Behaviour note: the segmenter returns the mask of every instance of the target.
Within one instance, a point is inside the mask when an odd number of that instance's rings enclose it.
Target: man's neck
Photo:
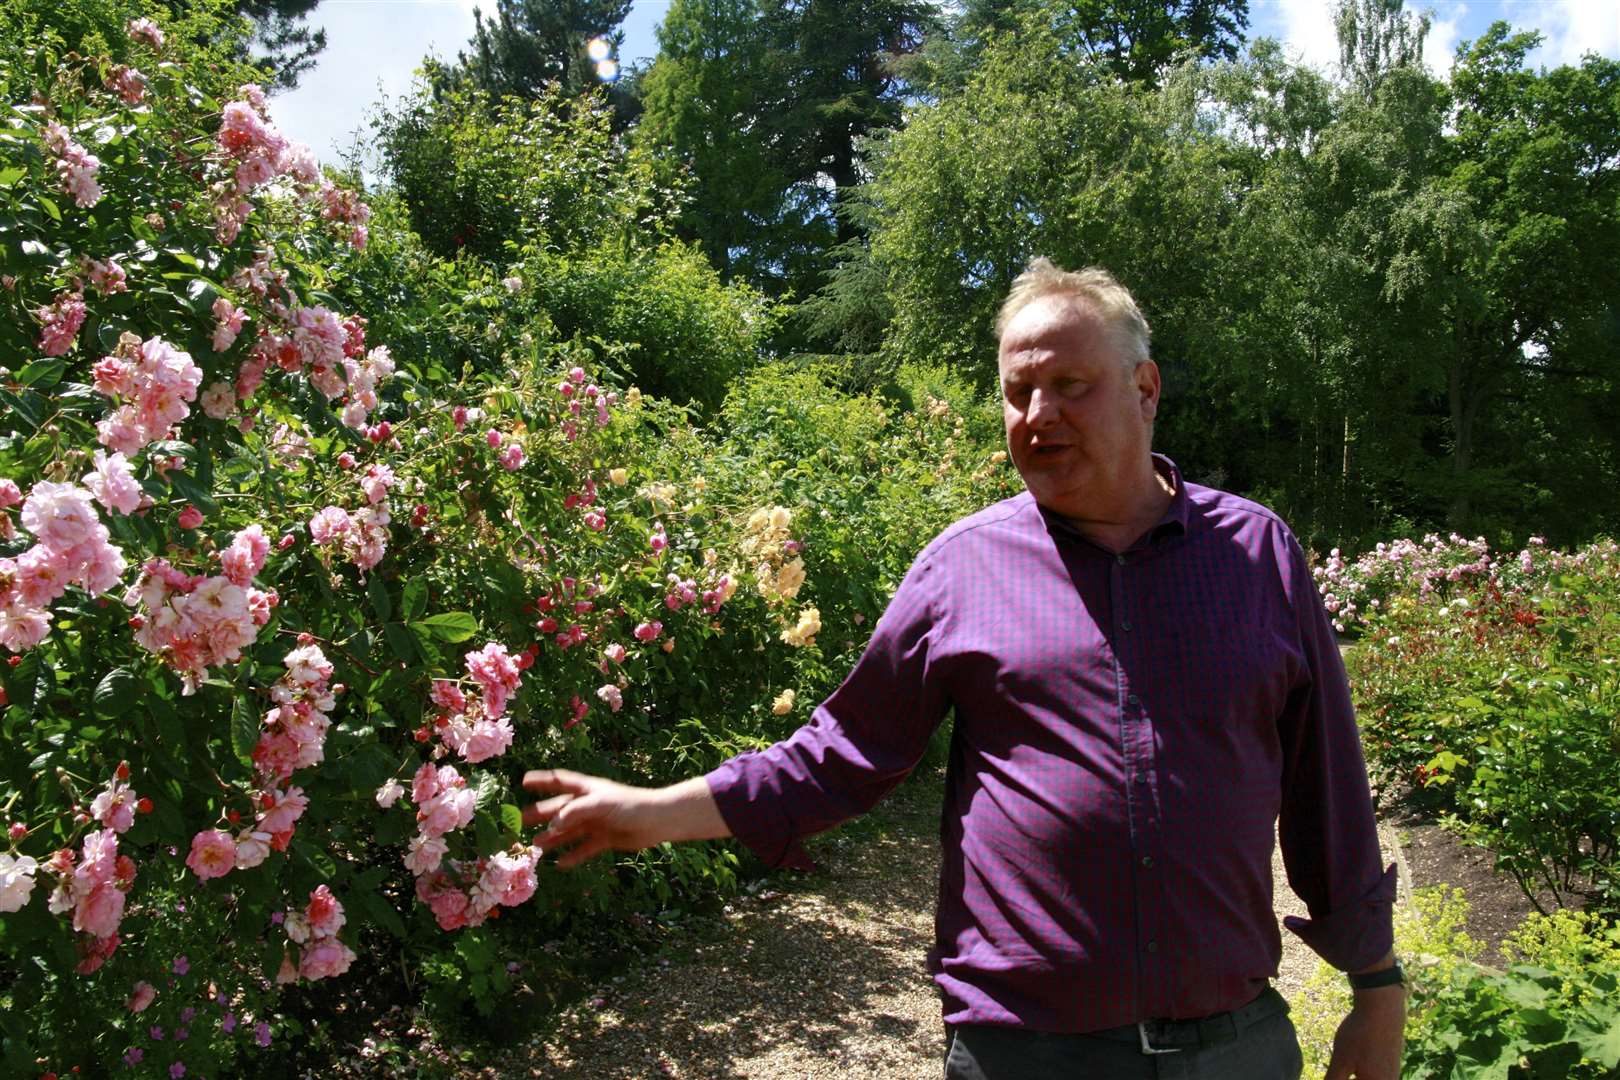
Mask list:
[[[1107,518],[1083,519],[1063,515],[1064,519],[1091,542],[1113,553],[1124,552],[1134,545],[1146,532],[1159,522],[1174,499],[1176,488],[1173,478],[1160,471],[1155,462],[1151,467],[1151,480],[1140,486],[1141,496],[1134,505],[1118,515]]]

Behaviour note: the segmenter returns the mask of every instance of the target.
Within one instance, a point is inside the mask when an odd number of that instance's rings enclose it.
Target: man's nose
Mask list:
[[[1031,428],[1045,428],[1051,426],[1057,422],[1059,414],[1055,397],[1044,393],[1037,388],[1031,391],[1027,412],[1027,422]]]

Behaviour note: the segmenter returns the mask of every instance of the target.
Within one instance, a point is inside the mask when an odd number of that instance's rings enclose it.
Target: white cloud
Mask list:
[[[1620,56],[1620,0],[1549,0],[1535,5],[1503,5],[1508,20],[1526,29],[1539,29],[1545,36],[1544,44],[1526,58],[1531,66],[1578,65],[1583,55],[1589,52],[1611,57]],[[1526,14],[1532,16],[1538,25],[1526,26],[1522,22]]]
[[[1338,40],[1334,24],[1332,4],[1327,0],[1279,0],[1269,5],[1267,14],[1279,24],[1276,31],[1284,46],[1286,54],[1300,64],[1328,73],[1335,71],[1339,60]]]
[[[1456,47],[1463,36],[1462,25],[1468,16],[1468,5],[1460,3],[1448,6],[1444,13],[1429,9],[1430,27],[1424,45],[1423,57],[1425,65],[1434,77],[1444,79],[1448,77],[1454,64]]]

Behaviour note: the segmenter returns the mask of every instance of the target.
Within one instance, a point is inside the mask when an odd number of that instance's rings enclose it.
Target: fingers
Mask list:
[[[563,794],[531,805],[522,811],[522,820],[524,827],[529,828],[552,820],[575,796],[571,794]]]
[[[570,770],[557,769],[553,770],[532,770],[525,773],[521,785],[528,791],[539,793],[561,793],[577,795],[586,793],[590,787],[591,777]]]

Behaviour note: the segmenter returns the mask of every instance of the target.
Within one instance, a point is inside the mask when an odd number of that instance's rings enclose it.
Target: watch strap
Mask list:
[[[1397,961],[1388,968],[1366,973],[1347,973],[1347,978],[1353,990],[1373,989],[1405,983],[1404,973],[1399,962]]]

